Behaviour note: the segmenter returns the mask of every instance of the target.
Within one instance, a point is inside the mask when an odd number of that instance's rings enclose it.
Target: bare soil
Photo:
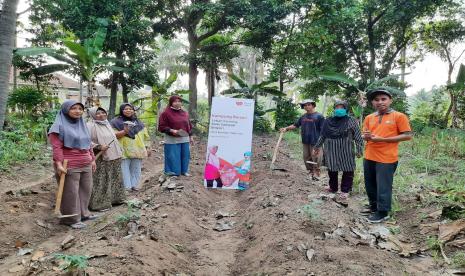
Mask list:
[[[203,187],[202,181],[205,147],[205,141],[199,141],[193,148],[191,167],[192,177],[182,177],[171,180],[177,184],[177,189],[169,190],[161,186],[158,180],[162,169],[162,151],[159,147],[144,164],[144,182],[142,191],[130,194],[130,198],[140,200],[140,220],[128,223],[117,223],[118,216],[128,212],[125,205],[115,207],[104,213],[100,219],[89,223],[86,229],[77,231],[58,224],[52,212],[56,183],[50,178],[41,181],[40,176],[29,182],[18,176],[17,190],[11,181],[2,176],[2,184],[8,182],[0,196],[0,228],[0,275],[60,275],[59,263],[54,257],[55,253],[86,255],[90,257],[86,272],[90,275],[447,275],[449,271],[425,253],[413,255],[407,258],[362,241],[350,229],[370,227],[359,214],[364,198],[360,196],[350,197],[348,208],[331,200],[321,200],[321,193],[327,179],[312,183],[306,174],[302,162],[281,154],[275,165],[288,170],[284,172],[271,172],[269,157],[275,142],[274,137],[254,137],[254,156],[251,187],[248,191],[208,190]],[[394,224],[383,224],[387,227],[399,227],[402,241],[409,242],[419,248],[424,247],[425,236],[419,233],[417,217],[410,210],[399,213]],[[75,243],[68,249],[61,249],[60,244],[69,234],[75,237]],[[316,215],[311,220],[301,208],[313,202]],[[219,222],[227,222],[233,226],[231,230],[219,232],[213,229]],[[30,254],[18,256],[19,247],[33,250]],[[290,152],[284,144],[282,152]],[[231,216],[219,218],[218,213]],[[20,175],[25,170],[17,170]]]

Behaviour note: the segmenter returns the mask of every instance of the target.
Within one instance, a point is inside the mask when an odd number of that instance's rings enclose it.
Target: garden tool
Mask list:
[[[99,160],[97,159],[102,155],[104,151],[99,151],[101,152],[97,153],[96,157],[95,155],[95,160]],[[112,140],[108,145],[109,146],[116,140]]]
[[[277,154],[279,149],[279,146],[280,144],[284,133],[282,132],[281,132],[278,139],[277,143],[275,147],[271,162],[270,167],[271,170],[276,171],[274,170],[286,172],[287,170],[283,168],[276,168],[274,164],[277,158]]]
[[[59,183],[58,190],[56,195],[56,199],[55,210],[54,212],[57,217],[59,218],[63,218],[76,216],[79,214],[72,214],[62,215],[60,211],[62,198],[64,187],[65,178],[66,174],[65,173],[61,173]],[[64,169],[67,169],[68,160],[64,159],[63,164]]]

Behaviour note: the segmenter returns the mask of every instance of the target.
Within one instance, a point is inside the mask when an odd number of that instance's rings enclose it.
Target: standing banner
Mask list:
[[[208,188],[235,189],[246,190],[250,182],[250,175],[252,151],[252,139],[254,112],[254,100],[222,97],[213,97],[212,102],[209,129],[205,168],[204,173],[204,185]]]

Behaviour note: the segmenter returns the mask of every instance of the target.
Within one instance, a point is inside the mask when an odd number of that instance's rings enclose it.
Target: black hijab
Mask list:
[[[134,106],[132,104],[128,103],[122,103],[120,107],[120,112],[118,117],[114,118],[111,122],[112,127],[120,131],[124,129],[124,122],[129,121],[135,123],[135,126],[129,127],[129,131],[127,135],[130,138],[135,139],[135,137],[139,132],[143,130],[145,126],[143,122],[138,119],[135,114],[131,117],[126,117],[123,112],[123,111],[126,106],[130,106],[133,110],[135,110]]]
[[[325,120],[322,129],[321,134],[324,138],[335,139],[347,137],[349,132],[349,122],[350,118],[347,114],[345,117],[339,117],[333,116]],[[335,101],[334,107],[339,105],[343,105],[346,110],[349,109],[347,103],[343,101]]]

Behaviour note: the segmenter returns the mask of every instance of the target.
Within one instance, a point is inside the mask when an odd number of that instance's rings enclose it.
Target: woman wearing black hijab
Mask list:
[[[355,156],[362,157],[363,141],[358,123],[354,118],[348,115],[348,106],[346,102],[342,101],[337,101],[334,105],[334,115],[326,120],[323,125],[320,137],[315,147],[315,152],[319,153],[320,148],[324,145],[324,154],[325,164],[328,169],[329,182],[329,186],[326,190],[333,193],[338,192],[338,172],[342,170],[341,192],[340,197],[343,201],[347,199],[352,188],[355,168],[356,167]],[[354,148],[355,141],[355,150]]]
[[[138,119],[136,115],[134,106],[129,103],[123,103],[120,107],[120,114],[110,122],[111,126],[116,130],[115,134],[123,150],[123,154],[121,166],[124,186],[128,190],[139,191],[139,184],[141,176],[142,160],[147,157],[150,152],[147,149],[150,142],[150,138],[143,122]]]

